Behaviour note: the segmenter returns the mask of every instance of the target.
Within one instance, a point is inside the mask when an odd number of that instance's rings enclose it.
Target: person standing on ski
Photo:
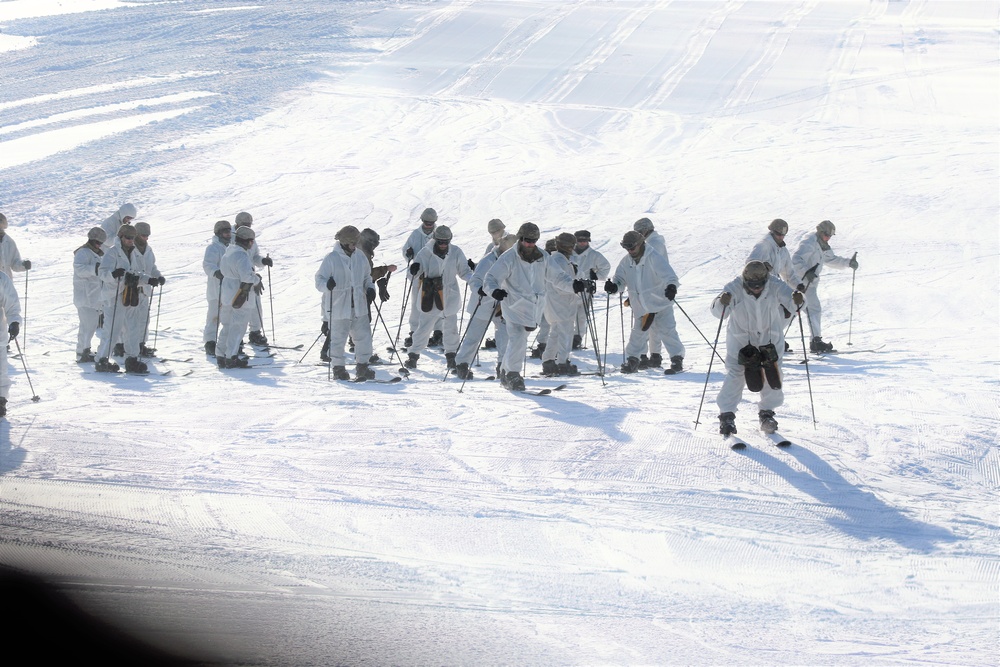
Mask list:
[[[495,344],[499,360],[503,357],[507,343],[506,330],[496,301],[484,291],[484,281],[487,274],[500,256],[515,244],[517,237],[512,234],[505,234],[480,261],[468,282],[470,292],[478,296],[475,302],[470,298],[467,310],[470,314],[468,325],[456,357],[456,375],[462,379],[472,379],[473,375],[469,367],[475,358],[480,344],[490,323],[494,324],[496,333]],[[499,375],[499,362],[496,371]]]
[[[754,260],[747,263],[739,276],[725,286],[722,293],[713,300],[711,310],[715,317],[728,318],[726,341],[726,376],[716,400],[719,407],[720,432],[724,437],[737,433],[735,415],[745,387],[760,394],[758,415],[761,431],[772,434],[778,429],[774,410],[783,404],[782,377],[782,356],[776,351],[783,349],[784,342],[785,318],[783,308],[791,312],[804,302],[804,296],[770,273],[764,261]]]
[[[139,284],[139,304],[137,308],[128,310],[141,320],[138,324],[140,332],[140,357],[152,357],[155,353],[155,349],[147,348],[146,343],[150,321],[152,291],[156,287],[165,285],[166,280],[157,267],[154,252],[147,242],[151,232],[150,224],[143,222],[138,222],[134,225],[136,232],[134,259],[134,265],[147,280]]]
[[[102,281],[105,319],[105,331],[99,347],[95,369],[99,372],[118,372],[119,366],[110,359],[113,344],[120,341],[125,358],[125,369],[127,373],[146,374],[148,369],[145,363],[139,360],[141,328],[143,319],[138,312],[140,283],[150,278],[142,273],[142,266],[135,249],[136,229],[127,223],[118,228],[118,243],[107,249],[97,270]]]
[[[425,208],[420,217],[421,225],[410,234],[403,246],[402,252],[408,268],[418,252],[431,242],[438,218],[436,211],[432,208]],[[410,297],[411,308],[409,316],[409,332],[404,341],[404,347],[408,348],[412,346],[414,332],[418,323],[420,314],[419,297],[419,285],[413,280],[410,287]],[[435,330],[434,335],[439,345],[442,334],[440,330]]]
[[[817,225],[815,234],[810,234],[803,239],[792,257],[794,272],[798,279],[797,288],[805,293],[805,307],[811,331],[810,351],[816,353],[833,351],[833,344],[822,340],[822,308],[818,293],[821,272],[824,266],[842,269],[850,268],[856,270],[859,266],[856,258],[857,252],[850,259],[836,255],[830,246],[829,241],[836,232],[836,227],[831,221],[825,220]]]
[[[249,325],[250,331],[248,339],[251,344],[259,346],[267,346],[268,341],[263,331],[261,294],[263,293],[263,285],[261,282],[259,287],[251,294],[252,299]],[[253,243],[249,251],[253,267],[257,269],[273,266],[273,260],[268,256],[262,257],[259,246],[254,238]],[[237,230],[242,226],[252,227],[253,217],[247,212],[239,212],[235,219],[235,226]]]
[[[7,330],[9,338],[7,345],[0,345],[0,417],[6,416],[9,391],[11,383],[9,376],[7,347],[19,334],[21,323],[21,315],[19,298],[12,280],[4,273],[0,272],[0,316],[0,320],[7,322]]]
[[[334,378],[338,380],[351,380],[346,368],[345,347],[349,335],[355,343],[356,377],[357,382],[375,378],[375,372],[368,367],[372,352],[372,339],[367,310],[367,305],[376,299],[376,291],[371,276],[371,267],[364,254],[356,250],[361,235],[356,227],[348,225],[340,229],[336,235],[334,248],[323,260],[314,280],[316,289],[323,294],[321,306],[329,334],[329,350]]]
[[[542,356],[542,374],[547,375],[578,375],[578,368],[569,362],[569,358],[572,347],[573,329],[578,306],[582,301],[580,294],[586,290],[594,291],[594,281],[578,279],[577,266],[571,261],[576,244],[576,237],[569,233],[560,233],[555,240],[555,252],[548,256],[546,270],[546,287],[544,316],[550,327],[546,347]]]
[[[204,347],[206,354],[214,357],[216,353],[216,342],[220,326],[221,286],[223,279],[221,268],[221,261],[232,239],[232,225],[226,220],[220,220],[215,223],[213,230],[213,238],[205,250],[203,261],[203,269],[207,277],[206,299],[207,303],[207,311],[206,322],[203,334]]]
[[[660,254],[669,261],[664,237],[656,231],[650,219],[644,217],[636,221],[633,225],[633,230],[643,235],[646,249]],[[651,331],[648,338],[648,347],[649,355],[639,354],[639,368],[644,369],[650,367],[658,368],[662,367],[662,343]]]
[[[611,271],[611,265],[604,255],[590,246],[591,234],[587,229],[575,232],[576,241],[574,262],[577,266],[578,276],[584,279],[604,282],[609,276]],[[582,298],[577,309],[572,349],[579,349],[582,345],[582,338],[583,332],[587,331],[587,316]]]
[[[125,203],[113,214],[104,220],[101,225],[106,234],[105,250],[109,249],[119,241],[118,231],[122,225],[130,225],[137,215],[137,208],[132,203]]]
[[[488,221],[487,230],[491,238],[491,241],[486,248],[485,254],[488,254],[493,251],[500,242],[507,234],[505,228],[505,224],[499,219],[495,218]]]
[[[15,242],[6,232],[8,225],[8,221],[5,215],[0,212],[0,270],[13,280],[13,272],[23,272],[31,269],[31,261],[22,259]]]
[[[790,285],[796,284],[794,277],[794,269],[790,253],[784,241],[788,228],[787,222],[779,218],[772,221],[768,226],[768,234],[753,247],[746,261],[761,261],[766,264],[770,273]]]
[[[633,230],[624,235],[621,244],[628,254],[619,262],[613,278],[605,282],[605,291],[612,294],[627,287],[633,315],[633,325],[625,350],[626,358],[621,368],[622,373],[634,373],[640,369],[640,356],[651,337],[663,343],[671,356],[671,366],[663,372],[668,375],[682,371],[685,349],[678,336],[671,302],[676,295],[679,282],[676,274],[665,257],[646,248],[645,239],[641,233]]]
[[[414,304],[419,310],[418,322],[413,335],[413,344],[408,349],[408,357],[404,365],[408,368],[415,368],[429,336],[439,323],[448,369],[456,368],[456,357],[459,341],[457,315],[462,306],[462,292],[458,285],[458,277],[467,282],[473,273],[462,249],[452,243],[453,234],[448,226],[440,225],[435,228],[432,241],[417,252],[409,268],[410,273],[418,287],[418,299]]]
[[[94,227],[88,232],[87,242],[74,252],[74,277],[73,281],[74,304],[78,312],[79,324],[76,348],[76,359],[78,363],[95,362],[95,357],[91,350],[92,340],[99,326],[102,310],[102,285],[98,271],[104,252],[102,246],[106,239],[106,234],[102,227]]]
[[[371,270],[371,276],[373,283],[377,286],[379,302],[383,303],[391,298],[387,287],[390,276],[397,268],[395,264],[374,266],[374,252],[380,243],[380,237],[376,231],[370,228],[361,230],[359,243],[357,247],[367,259]],[[380,357],[373,352],[369,360],[369,364],[376,364],[381,363]],[[368,316],[372,322],[371,303],[369,303]],[[329,361],[328,355],[323,361]]]
[[[518,241],[515,247],[501,255],[486,275],[483,290],[495,300],[500,302],[508,340],[507,347],[501,362],[500,379],[503,386],[513,391],[524,391],[522,371],[529,333],[537,328],[542,320],[545,303],[547,254],[536,246],[541,232],[535,223],[527,222],[521,225],[517,233]]]
[[[254,306],[253,294],[262,291],[261,277],[255,272],[251,254],[255,239],[255,233],[248,224],[236,229],[234,241],[227,248],[220,265],[223,276],[222,284],[220,318],[221,328],[216,346],[216,360],[219,368],[244,368],[250,366],[248,358],[239,354],[240,344],[252,318]]]

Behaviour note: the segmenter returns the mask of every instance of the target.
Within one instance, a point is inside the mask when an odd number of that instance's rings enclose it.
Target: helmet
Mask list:
[[[213,234],[217,235],[224,231],[231,231],[232,227],[228,220],[220,220],[215,223],[213,230]]]
[[[436,227],[433,233],[433,238],[436,240],[445,240],[449,241],[454,237],[449,227],[444,225],[440,226]]]
[[[580,230],[575,233],[575,237],[577,241],[583,241],[590,242],[591,238],[591,233],[587,230]]]
[[[138,222],[134,225],[137,235],[148,236],[150,235],[151,231],[150,225],[145,222]]]
[[[245,211],[237,214],[235,218],[235,226],[238,228],[244,226],[251,226],[253,221],[252,215]]]
[[[788,226],[787,222],[780,218],[778,219],[774,219],[768,226],[769,231],[777,234],[782,235],[786,234],[788,230]]]
[[[499,219],[493,219],[488,222],[488,231],[491,235],[499,232],[505,230],[505,226],[503,222]]]
[[[503,236],[497,245],[500,255],[513,247],[517,240],[517,236],[513,234],[508,233]]]
[[[137,215],[137,209],[133,204],[129,203],[125,203],[118,209],[119,220],[124,220],[125,217],[129,217],[134,219]]]
[[[546,240],[544,247],[546,252],[553,253],[557,251],[556,242],[556,238],[552,238]]]
[[[636,221],[633,226],[633,230],[641,233],[645,235],[653,231],[654,231],[654,226],[650,219],[644,217]]]
[[[520,239],[525,239],[535,241],[537,242],[540,236],[540,231],[537,225],[531,222],[525,222],[518,228],[517,237]]]
[[[824,234],[827,234],[831,236],[835,235],[836,231],[836,227],[832,222],[828,220],[824,220],[818,224],[816,228],[817,232]]]
[[[250,226],[242,226],[237,228],[235,235],[237,240],[251,240],[251,241],[255,239],[255,233]]]
[[[373,249],[379,245],[380,241],[380,237],[377,232],[370,228],[365,228],[360,233],[360,241],[364,243],[368,247]]]
[[[4,214],[0,213],[0,229],[6,229],[8,225],[8,222],[6,217]]]
[[[107,234],[102,227],[92,227],[88,232],[87,236],[88,240],[97,241],[103,244],[107,239]]]
[[[358,229],[350,224],[340,229],[336,234],[334,238],[342,244],[357,244],[360,239],[360,233]]]
[[[438,216],[436,212],[433,208],[427,208],[421,213],[420,220],[424,223],[436,223],[438,219]]]
[[[117,234],[118,238],[125,238],[134,239],[137,233],[135,227],[129,224],[124,224],[119,227]]]
[[[577,239],[574,234],[564,232],[559,234],[556,238],[556,249],[560,252],[566,253],[572,251],[575,247]]]
[[[638,231],[629,231],[624,234],[621,242],[621,246],[628,251],[644,243],[645,237]]]
[[[757,288],[762,287],[766,284],[769,274],[769,270],[767,266],[764,262],[758,260],[754,260],[747,263],[742,272],[742,279],[745,287],[752,288]]]

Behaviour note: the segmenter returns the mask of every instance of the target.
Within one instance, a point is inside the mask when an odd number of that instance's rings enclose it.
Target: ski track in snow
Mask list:
[[[998,635],[997,374],[998,205],[996,7],[976,2],[642,2],[510,3],[501,1],[214,3],[96,2],[73,14],[51,3],[0,2],[0,207],[32,272],[14,276],[28,313],[21,340],[38,403],[32,403],[20,361],[11,358],[10,419],[0,421],[0,563],[43,574],[84,604],[160,645],[245,664],[993,664]],[[489,218],[538,222],[546,235],[586,228],[615,267],[622,254],[617,241],[637,217],[653,218],[681,280],[678,301],[710,340],[717,328],[707,306],[776,216],[791,222],[790,249],[822,218],[836,221],[835,251],[858,254],[861,270],[823,273],[824,336],[850,355],[802,358],[798,322],[791,323],[780,429],[795,445],[780,450],[758,433],[749,392],[737,418],[747,450],[730,452],[717,435],[715,399],[724,371],[715,363],[695,427],[711,349],[679,312],[687,372],[622,374],[621,301],[595,296],[596,327],[608,347],[608,377],[582,376],[548,396],[513,395],[490,381],[496,353],[483,350],[474,381],[445,380],[444,354],[429,349],[409,378],[394,384],[330,382],[318,359],[319,310],[312,275],[341,225],[372,226],[382,237],[376,260],[406,266],[398,250],[425,206],[434,206],[468,256],[478,260]],[[167,281],[150,314],[160,356],[148,377],[108,377],[72,363],[77,317],[70,298],[71,251],[124,201],[136,202]],[[200,265],[211,223],[251,210],[262,249],[275,259],[263,297],[267,335],[286,346],[260,369],[221,372],[200,352],[205,278]],[[387,363],[407,278],[393,276],[373,348]],[[538,378],[540,361],[529,360],[529,390],[564,381]],[[573,354],[582,371],[597,370],[592,348]],[[395,361],[376,367],[380,379],[396,374]]]

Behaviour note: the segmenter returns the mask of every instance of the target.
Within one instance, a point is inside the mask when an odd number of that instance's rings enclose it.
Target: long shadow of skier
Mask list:
[[[932,552],[938,543],[956,541],[956,537],[948,529],[913,520],[897,509],[888,505],[872,493],[859,488],[849,482],[823,459],[807,449],[794,445],[786,451],[793,456],[805,467],[806,471],[797,471],[783,461],[761,450],[756,450],[750,456],[785,479],[796,488],[830,507],[839,511],[842,516],[828,519],[830,525],[857,539],[865,541],[882,538],[891,540],[903,547],[918,552]]]
[[[11,428],[10,424],[6,419],[0,420],[0,475],[15,470],[23,465],[26,457],[26,450],[20,447],[13,447],[10,438],[10,434]]]

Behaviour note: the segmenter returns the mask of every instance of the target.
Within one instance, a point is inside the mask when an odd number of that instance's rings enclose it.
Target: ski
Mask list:
[[[392,384],[402,380],[401,376],[395,376],[388,379],[380,379],[376,378],[368,379],[355,379],[351,382],[360,383]]]
[[[724,442],[728,445],[730,449],[735,450],[742,450],[747,448],[748,444],[745,440],[735,435],[730,435],[728,436],[724,436]]]
[[[260,346],[256,346],[263,349],[295,350],[301,350],[304,346],[304,344],[300,344],[293,346],[283,346],[271,344]]]
[[[764,437],[771,441],[775,446],[782,448],[790,447],[793,443],[778,432],[772,433],[763,433]]]
[[[517,391],[517,393],[521,393],[534,396],[538,396],[549,395],[556,391],[564,389],[569,385],[565,384],[561,384],[556,387],[550,388],[545,388],[538,390],[526,389]]]
[[[181,359],[159,358],[152,358],[152,360],[161,363],[189,363],[193,362],[193,358]]]

